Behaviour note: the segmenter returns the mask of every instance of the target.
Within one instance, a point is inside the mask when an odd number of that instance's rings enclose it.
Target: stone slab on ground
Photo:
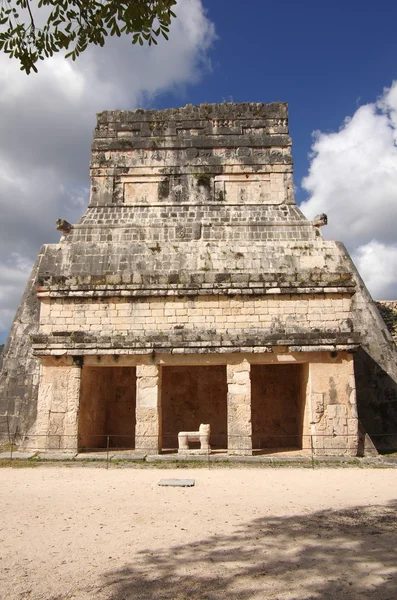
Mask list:
[[[12,453],[12,455],[10,451],[4,452],[0,453],[0,459],[30,459],[36,456],[36,452],[34,451],[26,452],[20,451],[16,451]]]
[[[397,456],[389,456],[385,455],[387,456],[382,456],[382,462],[388,464],[388,466],[396,465],[397,467]],[[374,459],[372,459],[372,463],[370,464],[376,464]],[[375,461],[378,462],[380,461]]]
[[[10,459],[11,455],[9,451],[5,452],[1,452],[0,455],[0,459]]]
[[[148,455],[146,458],[146,462],[153,463],[162,462],[166,463],[173,462],[199,462],[210,463],[215,462],[220,463],[224,462],[253,463],[267,463],[280,462],[307,463],[312,461],[311,456],[301,456],[271,455],[260,455],[252,456],[248,455],[214,454],[196,455],[192,454],[186,455],[177,453],[179,454],[170,454]]]
[[[119,453],[121,454],[116,453],[112,455],[111,460],[114,461],[132,461],[141,462],[145,461],[147,455],[143,453],[136,453],[130,452],[132,453]]]
[[[231,455],[227,457],[228,461],[232,462],[241,463],[274,463],[283,462],[302,463],[306,463],[311,462],[311,457],[305,456],[294,456],[290,457],[286,456],[279,456],[275,455],[271,456],[267,455],[249,456]],[[226,460],[225,458],[216,457],[216,461]]]
[[[78,461],[85,461],[83,460],[92,461],[105,461],[113,459],[114,453],[109,453],[109,455],[108,456],[106,452],[97,453],[93,453],[89,452],[91,453],[80,453],[75,456],[74,459]]]
[[[41,453],[36,457],[40,460],[59,461],[66,461],[75,459],[76,453],[67,453],[55,452],[53,453]]]
[[[208,455],[189,455],[189,456],[177,454],[166,454],[162,455],[161,454],[157,455],[148,455],[146,458],[146,462],[150,463],[161,462],[187,462],[185,461],[192,462],[209,462]]]
[[[195,484],[195,480],[191,479],[161,479],[158,484],[160,486],[182,487],[193,487]]]

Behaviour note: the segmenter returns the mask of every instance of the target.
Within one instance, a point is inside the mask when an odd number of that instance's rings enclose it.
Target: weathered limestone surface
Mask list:
[[[376,305],[385,323],[395,342],[397,342],[397,300],[392,301],[377,301]]]
[[[228,449],[230,454],[240,454],[247,455],[252,454],[252,434],[251,411],[250,363],[245,359],[238,361],[234,361],[227,365],[227,374],[228,392],[227,396],[228,406]]]
[[[81,376],[81,366],[70,359],[62,359],[57,361],[46,357],[42,362],[40,369],[40,381],[37,405],[37,416],[35,424],[29,436],[22,441],[25,446],[41,449],[65,449],[77,451],[78,446],[77,437],[78,433],[77,426],[80,394]]]
[[[40,253],[33,267],[20,304],[14,319],[8,339],[4,347],[1,358],[0,387],[0,439],[8,441],[12,435],[28,432],[36,421],[39,378],[39,360],[33,356],[30,336],[38,331],[40,305],[36,295],[37,275],[42,255]]]
[[[354,364],[352,355],[347,353],[340,353],[335,359],[325,362],[321,361],[311,362],[309,366],[309,381],[311,393],[311,400],[310,405],[311,415],[310,419],[313,444],[315,450],[328,455],[337,454],[343,449],[349,451],[354,455],[357,451],[359,430],[356,399],[356,393],[354,371]]]
[[[397,448],[397,347],[395,341],[364,284],[358,272],[354,269],[357,291],[353,298],[353,309],[356,325],[362,332],[362,344],[355,356],[355,368],[358,414],[361,425],[361,443],[365,445],[364,432],[368,435],[373,445],[378,449]]]
[[[59,244],[43,245],[5,348],[0,387],[0,433],[6,438],[8,429],[32,436],[70,435],[75,444],[78,433],[79,382],[80,366],[130,367],[136,378],[136,409],[135,448],[156,454],[165,444],[162,433],[162,365],[225,365],[227,374],[227,403],[228,451],[252,453],[252,405],[251,364],[301,364],[287,373],[300,379],[291,407],[296,434],[304,448],[314,444],[316,452],[354,453],[364,446],[363,432],[383,434],[397,431],[397,349],[342,243],[324,241],[319,228],[327,222],[324,216],[309,223],[294,203],[293,172],[287,104],[229,103],[153,111],[106,111],[99,114],[92,147],[90,203],[79,223],[72,225],[59,218],[57,225],[62,234]],[[392,437],[378,437],[372,441],[379,446],[395,443]],[[167,392],[167,407],[173,402],[172,385]],[[120,381],[115,369],[107,383]],[[124,381],[119,398],[126,398]],[[256,416],[256,430],[264,422]]]
[[[161,444],[161,397],[160,393],[161,379],[161,373],[156,365],[138,365],[136,372],[136,422],[135,445],[137,450],[156,454],[160,452]]]
[[[40,323],[40,336],[38,341],[62,337],[62,347],[73,343],[73,335],[81,326],[85,329],[84,341],[87,347],[90,343],[95,349],[102,340],[102,348],[110,344],[105,341],[116,334],[136,348],[150,348],[154,343],[157,348],[182,345],[189,347],[226,347],[233,345],[241,347],[249,339],[251,346],[265,346],[278,343],[284,338],[285,342],[305,344],[318,341],[320,330],[323,343],[334,344],[354,343],[357,339],[351,327],[351,299],[349,294],[328,294],[320,298],[307,294],[302,298],[296,294],[238,295],[210,294],[195,296],[170,296],[142,298],[138,301],[125,297],[107,299],[106,303],[98,299],[67,298],[43,299]],[[54,348],[46,349],[42,343],[42,353],[53,352]]]

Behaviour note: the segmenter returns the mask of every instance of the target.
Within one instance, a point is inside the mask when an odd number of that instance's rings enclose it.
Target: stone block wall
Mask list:
[[[301,296],[300,295],[278,295],[258,296],[250,298],[224,296],[168,297],[130,298],[125,297],[107,298],[103,301],[96,299],[61,298],[45,299],[41,302],[40,325],[41,333],[89,331],[95,333],[133,335],[140,337],[152,336],[159,332],[190,330],[214,330],[218,333],[225,335],[231,330],[239,330],[260,329],[283,332],[287,330],[296,331],[309,331],[313,329],[335,331],[351,331],[351,298],[347,295]]]

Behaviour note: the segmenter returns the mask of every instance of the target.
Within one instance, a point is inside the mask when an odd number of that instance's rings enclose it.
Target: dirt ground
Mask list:
[[[397,506],[397,469],[323,469],[273,468],[151,469],[43,466],[35,468],[5,468],[0,470],[0,595],[1,599],[102,600],[235,600],[329,600],[395,600],[397,596],[396,510]],[[190,488],[158,487],[159,479],[172,478],[194,478],[196,485]]]

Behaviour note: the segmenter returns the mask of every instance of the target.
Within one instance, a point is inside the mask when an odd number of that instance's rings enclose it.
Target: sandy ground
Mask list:
[[[396,512],[397,504],[397,469],[373,469],[221,468],[182,470],[76,467],[45,467],[0,470],[0,599],[104,600],[151,599],[173,600],[266,599],[288,600],[345,599],[397,600]],[[167,488],[156,485],[161,478],[195,478],[196,486],[191,488]]]

